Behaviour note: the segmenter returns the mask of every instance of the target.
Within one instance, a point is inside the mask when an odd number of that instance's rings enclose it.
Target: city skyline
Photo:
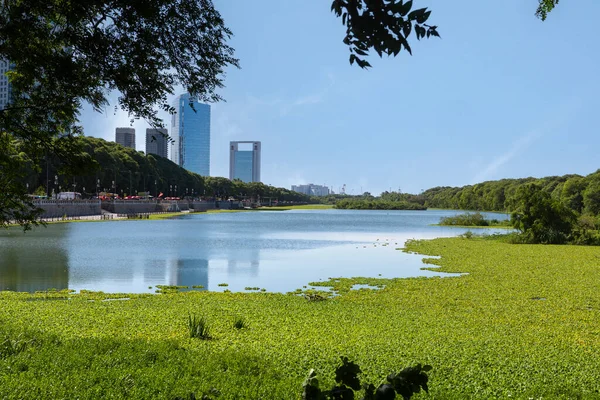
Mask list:
[[[489,180],[571,174],[589,175],[600,167],[595,150],[600,144],[595,114],[600,102],[596,95],[600,88],[598,80],[592,79],[600,66],[600,55],[596,51],[593,15],[600,10],[600,2],[585,0],[556,9],[545,23],[536,19],[530,5],[520,0],[506,0],[499,8],[485,2],[435,3],[430,21],[438,26],[442,38],[411,43],[414,55],[400,54],[395,58],[369,57],[373,68],[365,70],[349,65],[338,21],[321,2],[252,4],[229,4],[220,0],[216,5],[235,35],[231,41],[243,68],[226,70],[225,88],[218,91],[227,101],[211,105],[211,175],[228,177],[229,142],[249,138],[269,144],[269,151],[262,156],[262,181],[280,187],[317,182],[326,183],[337,191],[346,183],[348,192],[368,191],[374,194],[401,187],[403,192],[416,193],[435,186],[460,186]],[[127,113],[94,114],[90,111],[82,116],[87,135],[106,137],[106,126],[129,124]],[[300,40],[301,21],[311,19],[311,29],[306,39]],[[252,21],[261,20],[261,30],[255,30]],[[286,45],[290,40],[300,42],[294,49]],[[268,9],[274,18],[260,17]],[[134,127],[146,125],[145,121],[134,121]],[[507,32],[505,21],[511,21],[511,29]]]

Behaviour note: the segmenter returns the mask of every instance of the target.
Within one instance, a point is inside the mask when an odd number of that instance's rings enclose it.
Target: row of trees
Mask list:
[[[87,137],[72,138],[71,149],[82,159],[86,160],[87,167],[74,170],[57,157],[47,157],[38,168],[31,168],[26,178],[26,186],[32,189],[42,187],[46,192],[71,191],[78,191],[91,195],[104,191],[113,192],[124,195],[146,192],[158,197],[161,192],[165,196],[221,197],[268,198],[293,202],[309,202],[309,196],[282,188],[273,187],[259,182],[250,183],[218,177],[203,177],[178,166],[168,159],[155,155],[146,155],[142,152],[97,138]]]
[[[530,243],[557,243],[600,244],[600,237],[598,233],[600,226],[600,170],[586,176],[574,175],[554,176],[541,178],[505,179],[497,181],[491,181],[460,187],[436,187],[423,192],[420,196],[425,205],[432,207],[469,210],[510,212],[512,225],[520,231],[519,241]]]
[[[422,201],[429,207],[487,211],[499,211],[508,212],[513,211],[515,207],[514,200],[520,188],[533,183],[544,192],[549,194],[552,199],[559,201],[574,212],[578,214],[598,215],[600,211],[600,170],[586,176],[574,175],[554,176],[542,178],[506,179],[495,181],[489,181],[477,184],[460,187],[438,187],[427,190],[421,194]]]

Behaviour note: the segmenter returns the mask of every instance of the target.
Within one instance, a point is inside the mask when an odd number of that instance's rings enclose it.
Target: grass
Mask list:
[[[333,285],[338,294],[323,301],[309,301],[295,294],[255,293],[224,293],[200,291],[160,294],[111,294],[88,292],[77,294],[61,291],[36,294],[0,292],[0,338],[12,338],[5,356],[0,358],[0,398],[66,398],[189,398],[191,392],[199,396],[215,387],[224,399],[299,399],[303,380],[311,367],[317,371],[322,387],[332,387],[339,356],[344,355],[361,366],[364,381],[377,382],[389,373],[417,363],[430,364],[430,395],[420,394],[413,399],[575,399],[600,399],[600,370],[597,366],[600,349],[600,247],[517,245],[475,237],[408,242],[406,250],[442,258],[427,258],[426,268],[467,274],[451,278],[382,279],[378,278],[336,279],[318,286]],[[185,317],[191,308],[210,322],[210,341],[190,339],[189,324]],[[242,333],[231,324],[241,316],[253,326]],[[379,286],[379,290],[350,290],[355,283]],[[23,348],[15,346],[22,339],[36,339]],[[108,298],[124,298],[128,301],[99,301]],[[50,301],[53,297],[71,300]]]

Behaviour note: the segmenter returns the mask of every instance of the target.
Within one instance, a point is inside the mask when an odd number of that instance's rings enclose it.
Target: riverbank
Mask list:
[[[322,301],[311,301],[293,294],[188,292],[153,295],[53,292],[33,294],[0,292],[0,398],[31,398],[43,393],[46,398],[188,398],[193,391],[197,398],[216,387],[224,399],[299,398],[303,379],[311,367],[316,369],[323,387],[333,385],[333,371],[342,354],[361,365],[364,381],[378,383],[388,372],[419,362],[433,365],[429,381],[430,395],[418,395],[414,399],[550,398],[554,399],[599,398],[600,384],[597,358],[600,351],[599,247],[512,245],[493,240],[453,238],[408,242],[405,250],[442,258],[426,258],[426,263],[440,271],[468,274],[453,278],[375,279],[346,279],[331,281],[341,295]],[[204,316],[210,327],[210,340],[189,339],[188,315]],[[384,286],[378,290],[347,290],[356,283]],[[246,327],[234,328],[234,322],[242,318]]]

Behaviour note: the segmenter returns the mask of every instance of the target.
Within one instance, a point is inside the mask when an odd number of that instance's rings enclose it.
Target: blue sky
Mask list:
[[[599,169],[600,78],[600,45],[597,40],[596,19],[600,14],[600,0],[563,1],[544,23],[534,17],[537,0],[505,0],[501,2],[474,0],[414,0],[415,7],[427,6],[433,11],[429,22],[438,26],[442,39],[412,40],[413,56],[401,53],[397,58],[369,58],[373,68],[367,71],[348,64],[348,49],[342,42],[345,29],[330,11],[330,0],[305,0],[298,2],[275,0],[245,1],[215,0],[215,4],[235,36],[230,41],[243,68],[228,70],[222,95],[228,101],[212,105],[211,175],[228,176],[228,144],[230,140],[262,140],[262,181],[283,188],[302,183],[326,184],[336,191],[345,183],[348,193],[358,194],[362,190],[376,194],[389,189],[415,193],[434,186],[460,186],[487,180],[533,176],[538,177],[571,173],[587,174]],[[114,141],[114,127],[129,125],[127,116],[109,109],[103,115],[84,110],[82,120],[86,134]],[[135,122],[139,150],[144,150],[143,134],[147,123]]]

